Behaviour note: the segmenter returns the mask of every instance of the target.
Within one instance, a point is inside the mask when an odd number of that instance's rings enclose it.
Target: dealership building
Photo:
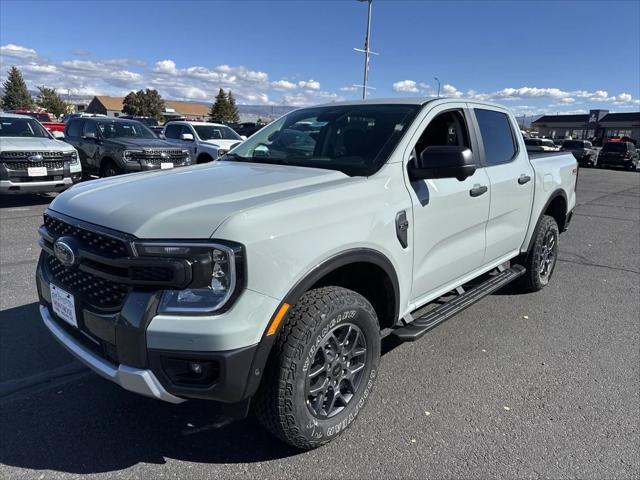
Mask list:
[[[545,115],[532,122],[532,129],[540,136],[551,138],[590,139],[597,138],[602,140],[612,137],[629,137],[637,141],[640,137],[640,112],[610,113],[606,109],[590,110],[589,114],[567,115]]]

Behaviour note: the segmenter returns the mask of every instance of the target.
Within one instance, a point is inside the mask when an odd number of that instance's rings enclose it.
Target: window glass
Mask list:
[[[98,128],[103,138],[145,138],[150,139],[156,137],[148,128],[141,123],[136,121],[106,121],[102,120],[97,122],[96,123]]]
[[[67,137],[76,138],[80,137],[83,120],[71,120],[68,125],[67,128],[66,134],[65,134]]]
[[[508,116],[503,113],[491,110],[479,109],[474,109],[480,130],[484,146],[486,163],[490,166],[510,162],[516,152],[516,147],[514,142],[514,138]]]
[[[265,127],[224,157],[224,161],[244,161],[262,163],[286,164],[304,167],[338,170],[350,176],[368,176],[373,174],[384,164],[417,113],[420,105],[365,104],[363,105],[334,105],[296,110]]]
[[[39,122],[31,118],[7,117],[0,117],[0,137],[27,137],[50,138],[48,132],[43,128]]]
[[[165,136],[166,138],[177,139],[180,137],[181,127],[182,126],[174,124],[170,124],[166,126],[165,131]]]
[[[98,134],[98,130],[96,126],[96,123],[91,121],[85,121],[84,126],[83,132],[83,136],[85,136],[89,133],[93,133],[97,138]]]
[[[241,140],[241,137],[234,131],[230,128],[225,126],[211,125],[194,125],[194,128],[201,140],[207,141],[208,140],[220,139]]]
[[[461,111],[456,110],[444,112],[438,115],[432,120],[428,124],[415,146],[415,154],[419,156],[428,146],[463,146],[471,149],[468,131],[464,117]]]

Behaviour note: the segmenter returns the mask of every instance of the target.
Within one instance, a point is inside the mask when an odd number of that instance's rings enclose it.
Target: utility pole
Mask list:
[[[440,98],[440,87],[441,83],[438,77],[434,77],[438,85],[437,93],[437,97]]]
[[[369,68],[370,54],[378,55],[378,53],[370,51],[370,36],[371,22],[372,4],[372,0],[358,0],[359,2],[368,2],[368,7],[367,26],[364,47],[364,49],[353,48],[358,52],[364,53],[365,57],[364,68],[364,75],[363,84],[357,86],[362,87],[362,96],[363,100],[366,99],[367,92],[368,86],[368,76]]]

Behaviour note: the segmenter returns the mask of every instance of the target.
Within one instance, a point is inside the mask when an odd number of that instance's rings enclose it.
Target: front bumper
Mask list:
[[[102,376],[133,392],[174,403],[190,398],[213,400],[229,404],[242,402],[254,394],[261,376],[262,358],[257,360],[259,341],[247,336],[249,331],[260,338],[277,302],[267,299],[266,304],[252,291],[244,292],[232,309],[216,317],[182,316],[184,317],[157,315],[159,292],[131,290],[120,309],[114,310],[97,309],[77,294],[75,303],[78,328],[73,327],[55,315],[51,306],[50,283],[58,283],[49,271],[45,260],[47,253],[42,253],[36,276],[42,318],[45,324],[58,341],[81,361]],[[187,366],[194,362],[208,367],[207,377],[195,383],[175,374],[175,364]],[[251,322],[259,322],[259,327]]]
[[[124,389],[150,397],[176,404],[186,401],[170,393],[165,389],[151,370],[135,368],[124,365],[115,365],[102,358],[84,346],[77,340],[66,332],[54,319],[47,306],[40,305],[40,314],[45,325],[57,341],[79,360],[101,376],[119,385]]]

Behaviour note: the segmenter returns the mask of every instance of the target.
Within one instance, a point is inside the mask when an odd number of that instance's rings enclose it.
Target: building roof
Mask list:
[[[623,113],[610,113],[604,116],[600,121],[600,123],[607,122],[640,122],[640,112],[627,112]]]
[[[177,101],[169,100],[165,100],[165,106],[167,109],[174,110],[176,114],[187,116],[196,116],[201,117],[208,116],[210,110],[210,106],[206,104],[200,103]],[[100,96],[95,97],[108,111],[122,111],[124,97]]]
[[[581,123],[583,124],[588,122],[589,118],[589,114],[576,114],[572,115],[545,115],[532,122],[534,124],[559,123]]]

